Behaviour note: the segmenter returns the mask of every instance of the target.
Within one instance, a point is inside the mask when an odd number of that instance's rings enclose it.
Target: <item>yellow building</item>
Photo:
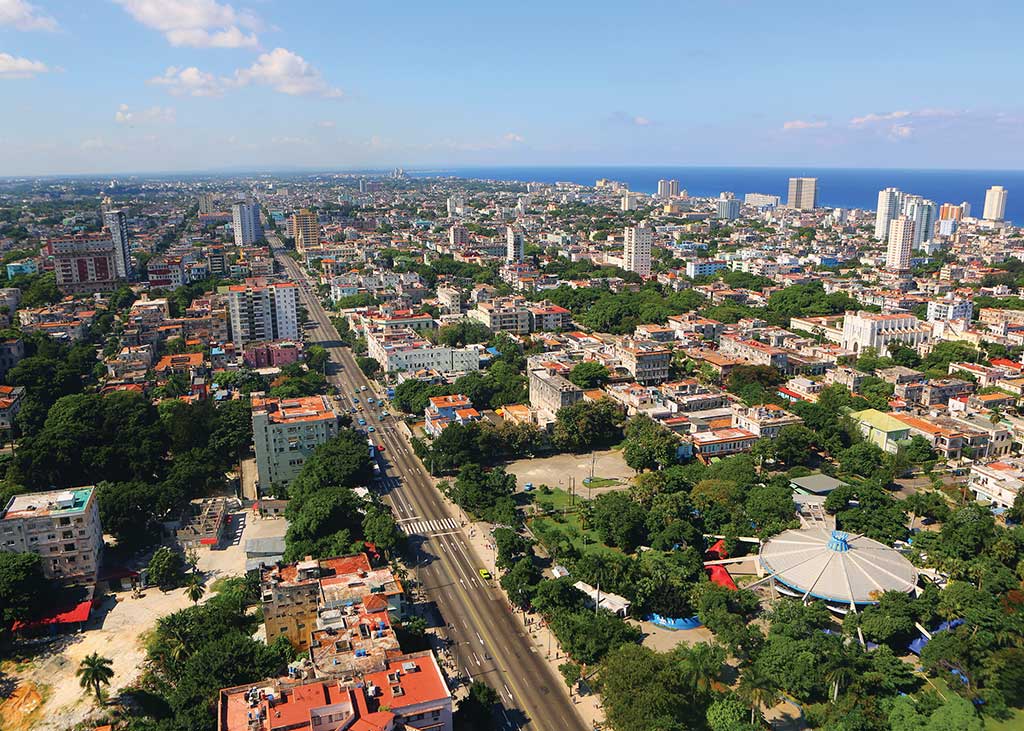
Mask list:
[[[308,209],[303,209],[292,215],[292,227],[295,239],[296,251],[301,254],[307,250],[319,247],[319,225],[316,213]]]

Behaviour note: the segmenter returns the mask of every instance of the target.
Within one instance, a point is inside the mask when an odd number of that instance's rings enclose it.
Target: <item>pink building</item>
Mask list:
[[[248,344],[243,351],[243,361],[246,366],[254,369],[280,367],[299,361],[303,352],[303,344],[293,341],[271,341]]]

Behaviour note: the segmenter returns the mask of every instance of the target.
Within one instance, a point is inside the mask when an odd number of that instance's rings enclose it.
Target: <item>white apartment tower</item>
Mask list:
[[[634,227],[625,227],[624,232],[624,258],[625,269],[639,274],[644,277],[651,276],[651,257],[653,241],[653,228],[649,226],[648,222],[644,221]]]
[[[936,202],[917,196],[908,196],[905,202],[903,214],[914,222],[914,235],[913,248],[917,249],[923,244],[933,240],[935,224],[938,217],[938,208]]]
[[[524,239],[522,230],[515,226],[510,225],[506,227],[506,260],[509,264],[523,261],[524,257]]]
[[[1005,211],[1007,195],[1007,190],[1002,186],[992,186],[986,192],[984,206],[983,219],[991,221],[1002,221],[1005,216]]]
[[[787,207],[803,211],[813,210],[817,204],[817,185],[818,179],[813,177],[795,177],[789,179]]]
[[[264,238],[260,217],[259,205],[255,203],[237,202],[232,207],[232,222],[235,242],[236,246],[249,246]]]
[[[104,223],[110,232],[113,245],[113,258],[117,277],[123,279],[132,279],[133,270],[130,252],[130,242],[128,232],[126,216],[122,210],[110,210],[104,216]]]
[[[886,265],[889,270],[904,271],[909,269],[915,229],[914,221],[906,216],[900,216],[890,223],[886,260]]]
[[[658,181],[657,196],[662,199],[678,197],[679,193],[679,184],[678,180],[670,180],[662,179]]]
[[[881,241],[888,241],[890,223],[900,215],[903,207],[904,194],[896,188],[889,187],[879,192],[875,226],[875,238]]]
[[[249,343],[276,340],[294,340],[299,338],[299,327],[297,313],[298,287],[292,282],[267,284],[258,279],[250,279],[243,285],[234,285],[228,288],[227,296],[232,339],[237,347],[242,347]]]

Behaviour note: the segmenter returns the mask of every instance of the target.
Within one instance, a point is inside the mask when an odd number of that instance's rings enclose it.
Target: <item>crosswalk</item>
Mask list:
[[[452,518],[445,518],[443,519],[410,521],[399,524],[401,529],[406,535],[425,535],[437,533],[454,531],[458,529],[458,524]]]

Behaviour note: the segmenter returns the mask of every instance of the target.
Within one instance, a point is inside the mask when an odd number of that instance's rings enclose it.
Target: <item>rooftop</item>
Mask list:
[[[63,490],[56,490],[16,495],[9,502],[2,516],[4,520],[21,519],[32,517],[43,517],[53,515],[69,515],[83,512],[88,504],[93,492],[93,486],[88,486]]]

